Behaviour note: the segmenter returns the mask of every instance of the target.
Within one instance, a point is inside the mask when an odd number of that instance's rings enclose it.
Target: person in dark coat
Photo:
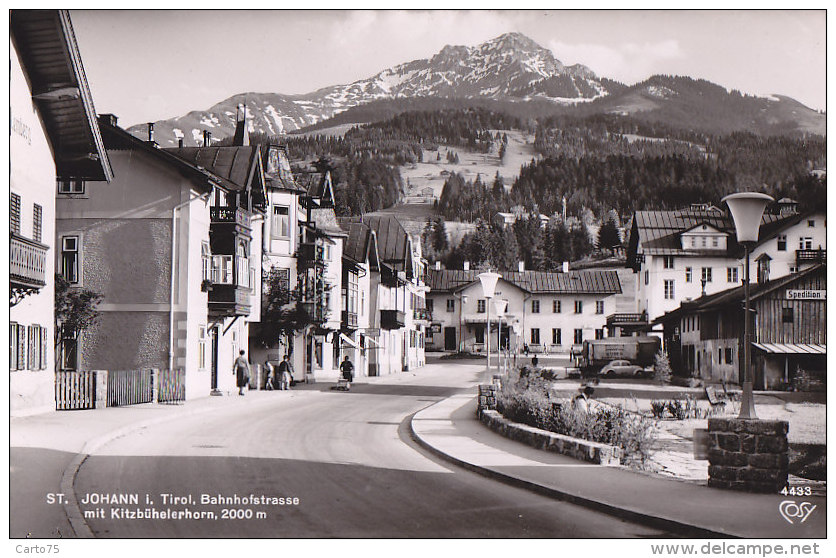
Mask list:
[[[340,365],[340,369],[343,377],[347,382],[347,389],[350,389],[350,385],[353,380],[353,372],[354,368],[352,363],[349,359],[349,356],[345,356],[344,361]]]
[[[236,384],[239,389],[239,395],[245,395],[244,388],[248,385],[250,373],[250,368],[248,360],[245,357],[245,351],[240,349],[239,354],[234,363],[233,372],[236,376]]]

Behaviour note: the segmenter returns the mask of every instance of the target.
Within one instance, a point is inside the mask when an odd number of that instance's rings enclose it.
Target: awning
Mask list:
[[[767,353],[776,354],[801,354],[826,355],[826,344],[794,344],[772,343],[753,343],[753,346]]]
[[[339,337],[342,341],[342,346],[348,345],[356,349],[359,348],[356,342],[352,340],[352,339],[344,334],[340,333]]]
[[[371,342],[374,346],[368,346],[367,349],[382,349],[382,347],[381,343],[372,337],[365,337],[365,338],[367,342]]]

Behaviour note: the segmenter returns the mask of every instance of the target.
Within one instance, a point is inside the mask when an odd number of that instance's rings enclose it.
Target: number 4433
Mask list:
[[[786,496],[812,496],[812,490],[810,486],[803,486],[801,487],[784,487],[779,493]]]

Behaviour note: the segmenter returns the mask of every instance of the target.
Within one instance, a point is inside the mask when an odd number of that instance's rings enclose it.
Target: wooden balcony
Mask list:
[[[248,315],[251,310],[251,292],[249,288],[236,285],[214,283],[209,294],[209,317],[221,317],[244,316]]]
[[[38,242],[21,236],[11,231],[10,236],[10,283],[13,288],[17,288],[38,290],[46,285],[46,258],[49,247]]]
[[[222,207],[214,206],[209,208],[209,218],[212,225],[221,224],[230,224],[238,226],[250,231],[252,228],[252,221],[250,216],[250,212],[239,207]]]
[[[397,310],[380,310],[380,328],[389,330],[394,329],[399,329],[405,327],[405,315],[403,311]]]
[[[806,263],[826,263],[826,249],[800,249],[796,251],[796,262],[798,265]]]
[[[413,311],[413,319],[417,321],[428,322],[432,321],[432,313],[425,308],[418,308]]]

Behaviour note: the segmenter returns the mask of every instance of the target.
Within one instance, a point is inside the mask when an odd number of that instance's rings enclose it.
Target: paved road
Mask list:
[[[84,511],[103,509],[105,517],[86,520],[97,537],[633,537],[671,536],[663,532],[514,488],[447,464],[419,449],[409,438],[406,419],[416,411],[477,381],[483,367],[471,364],[431,364],[418,371],[355,385],[350,394],[330,391],[320,384],[306,389],[261,394],[248,405],[220,406],[216,412],[191,416],[147,428],[107,444],[83,463],[74,486],[80,503],[97,494],[136,494],[140,505],[81,504]],[[131,510],[147,508],[215,512],[217,519],[137,519],[113,517],[111,509],[124,508]],[[232,496],[263,495],[290,499],[290,505],[266,504],[201,505],[201,494]],[[244,510],[232,514],[254,514],[248,519],[221,519],[222,509]],[[193,500],[185,503],[163,505],[162,495],[168,493]]]

